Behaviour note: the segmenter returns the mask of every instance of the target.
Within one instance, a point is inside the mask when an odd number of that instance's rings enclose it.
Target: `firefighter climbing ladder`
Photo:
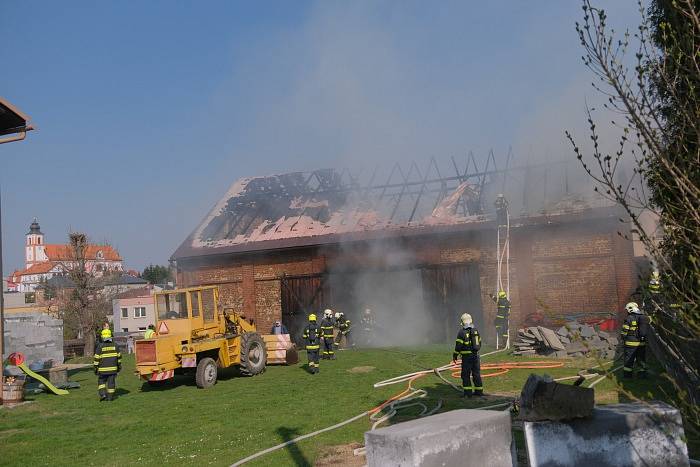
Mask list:
[[[503,209],[505,216],[497,216],[497,250],[496,254],[497,262],[497,281],[495,295],[497,296],[501,290],[505,291],[509,301],[510,299],[510,251],[509,246],[510,224],[510,218],[507,203],[503,197],[504,203]],[[500,348],[500,336],[497,332],[496,339],[497,348]],[[508,335],[505,345],[505,349],[510,347],[510,340]],[[509,321],[507,324],[509,330]]]

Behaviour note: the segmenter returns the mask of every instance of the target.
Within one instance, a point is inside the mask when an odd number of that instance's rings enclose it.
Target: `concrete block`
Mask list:
[[[510,414],[506,411],[471,410],[461,409],[410,421],[364,433],[368,467],[451,466],[486,465],[493,467],[511,467],[515,465],[516,458],[514,445],[512,440]]]
[[[549,376],[542,376],[531,374],[522,389],[520,403],[520,418],[527,421],[550,420],[565,420],[591,416],[594,406],[594,389],[554,382]]]
[[[678,410],[663,402],[619,404],[596,407],[591,418],[574,420],[566,422],[524,422],[524,429],[530,467],[558,467],[588,465],[599,467],[628,466],[637,467],[675,466],[680,467],[689,466],[687,446],[683,441],[684,433],[681,417]]]

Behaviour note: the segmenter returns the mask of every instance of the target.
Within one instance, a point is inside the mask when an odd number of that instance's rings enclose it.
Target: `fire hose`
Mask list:
[[[411,407],[422,407],[421,413],[417,414],[419,418],[431,415],[438,411],[442,406],[442,399],[438,400],[436,406],[429,410],[426,404],[416,400],[427,397],[427,391],[423,389],[417,389],[413,387],[414,381],[427,375],[434,374],[455,389],[461,392],[462,388],[446,379],[440,374],[444,371],[458,369],[458,364],[450,363],[437,368],[419,371],[399,376],[375,383],[373,387],[377,388],[401,383],[408,382],[407,388],[391,397],[377,407],[331,426],[301,436],[258,452],[236,462],[230,467],[236,467],[262,456],[298,442],[341,427],[349,424],[368,415],[372,424],[371,430],[394,417],[399,410]],[[496,370],[481,377],[494,377],[502,375],[513,369],[535,369],[558,368],[565,366],[563,362],[549,361],[536,361],[532,362],[507,362],[482,364],[481,369]],[[510,408],[514,401],[510,401],[474,408],[484,410],[505,407]],[[555,379],[557,381],[578,378],[589,379],[598,375],[597,373],[582,375],[580,371],[577,375]],[[482,357],[502,352],[507,349],[503,349],[483,354]],[[364,448],[354,449],[355,455],[362,455]],[[608,375],[603,375],[589,386],[591,387],[603,379]],[[460,373],[453,371],[450,376],[458,377]],[[591,368],[594,369],[610,362],[606,362]],[[616,371],[621,367],[617,367],[609,372]]]

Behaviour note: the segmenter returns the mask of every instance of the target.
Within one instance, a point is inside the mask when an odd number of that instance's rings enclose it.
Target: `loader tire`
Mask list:
[[[216,383],[218,370],[217,365],[215,360],[206,356],[198,362],[196,373],[196,383],[197,387],[204,389],[211,387]]]
[[[261,373],[265,370],[267,355],[266,347],[263,338],[257,333],[244,333],[241,338],[240,366],[239,370],[242,375],[249,376],[253,376]]]

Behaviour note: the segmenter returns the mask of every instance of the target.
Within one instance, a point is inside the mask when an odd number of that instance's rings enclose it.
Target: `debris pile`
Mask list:
[[[532,355],[536,354],[559,358],[591,356],[606,359],[611,359],[615,357],[615,350],[618,344],[618,339],[613,335],[604,331],[599,331],[593,326],[573,321],[566,324],[556,331],[540,326],[529,327],[519,330],[515,341],[513,355]]]

